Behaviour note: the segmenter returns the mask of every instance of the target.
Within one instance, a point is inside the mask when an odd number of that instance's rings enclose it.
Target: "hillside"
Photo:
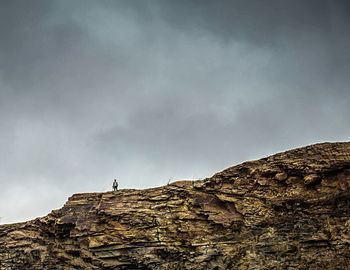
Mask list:
[[[350,269],[350,143],[322,143],[292,150],[255,161],[246,162],[229,168],[209,178],[198,181],[179,181],[162,187],[142,190],[125,189],[114,192],[74,194],[61,209],[53,211],[45,217],[22,223],[0,226],[0,269],[275,269]]]

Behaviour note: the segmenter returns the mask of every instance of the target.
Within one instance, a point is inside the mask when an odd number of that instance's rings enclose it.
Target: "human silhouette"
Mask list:
[[[113,184],[112,188],[113,186],[113,191],[117,191],[118,189],[118,183],[116,179],[114,179]]]

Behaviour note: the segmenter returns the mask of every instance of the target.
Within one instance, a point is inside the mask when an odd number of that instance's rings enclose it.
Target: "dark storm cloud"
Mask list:
[[[108,190],[112,178],[119,177],[121,187],[145,187],[165,184],[170,179],[205,177],[235,163],[306,144],[328,140],[347,140],[350,130],[346,120],[350,118],[348,85],[350,70],[349,1],[133,1],[37,1],[0,1],[0,182],[2,186],[0,214],[5,222],[25,219],[47,213],[50,209],[60,207],[73,192]]]
[[[2,1],[0,10],[1,36],[0,50],[2,79],[6,82],[13,84],[18,84],[18,88],[30,87],[42,78],[42,76],[47,76],[47,70],[44,70],[40,67],[48,66],[48,59],[53,60],[52,53],[56,56],[61,56],[75,42],[80,40],[75,36],[79,35],[78,29],[70,24],[64,23],[53,26],[49,26],[49,16],[53,9],[51,1],[35,1],[31,2],[14,0],[16,1]],[[40,71],[42,73],[40,78],[39,76]],[[27,85],[20,85],[25,82]],[[20,89],[15,90],[20,91]]]
[[[190,31],[194,34],[209,33],[226,42],[240,41],[273,50],[275,54],[280,54],[281,58],[292,62],[294,57],[299,58],[296,62],[301,73],[306,73],[330,77],[343,76],[347,77],[350,70],[349,64],[350,60],[350,38],[348,34],[350,30],[350,1],[322,1],[317,0],[307,1],[280,1],[276,0],[264,1],[245,1],[182,1],[162,2],[163,19],[174,27],[186,31]],[[289,78],[291,74],[283,70],[282,76]],[[289,69],[289,62],[280,63]],[[302,70],[305,66],[309,70]]]

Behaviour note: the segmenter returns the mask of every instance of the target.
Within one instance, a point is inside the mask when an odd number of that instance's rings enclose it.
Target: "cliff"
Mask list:
[[[52,211],[48,216],[23,223],[0,226],[0,269],[275,269],[350,269],[350,143],[323,143],[289,151],[229,168],[209,178],[199,181],[180,181],[161,187],[142,190],[120,190],[115,192],[74,194],[61,209]]]

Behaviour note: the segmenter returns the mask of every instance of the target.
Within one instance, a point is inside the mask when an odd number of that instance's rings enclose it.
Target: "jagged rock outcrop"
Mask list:
[[[23,223],[0,226],[0,269],[275,269],[350,269],[350,143],[324,143],[296,149],[232,167],[201,181],[179,181],[163,187],[141,190],[122,190],[115,192],[78,194],[72,196],[62,209],[53,211],[48,216]]]

